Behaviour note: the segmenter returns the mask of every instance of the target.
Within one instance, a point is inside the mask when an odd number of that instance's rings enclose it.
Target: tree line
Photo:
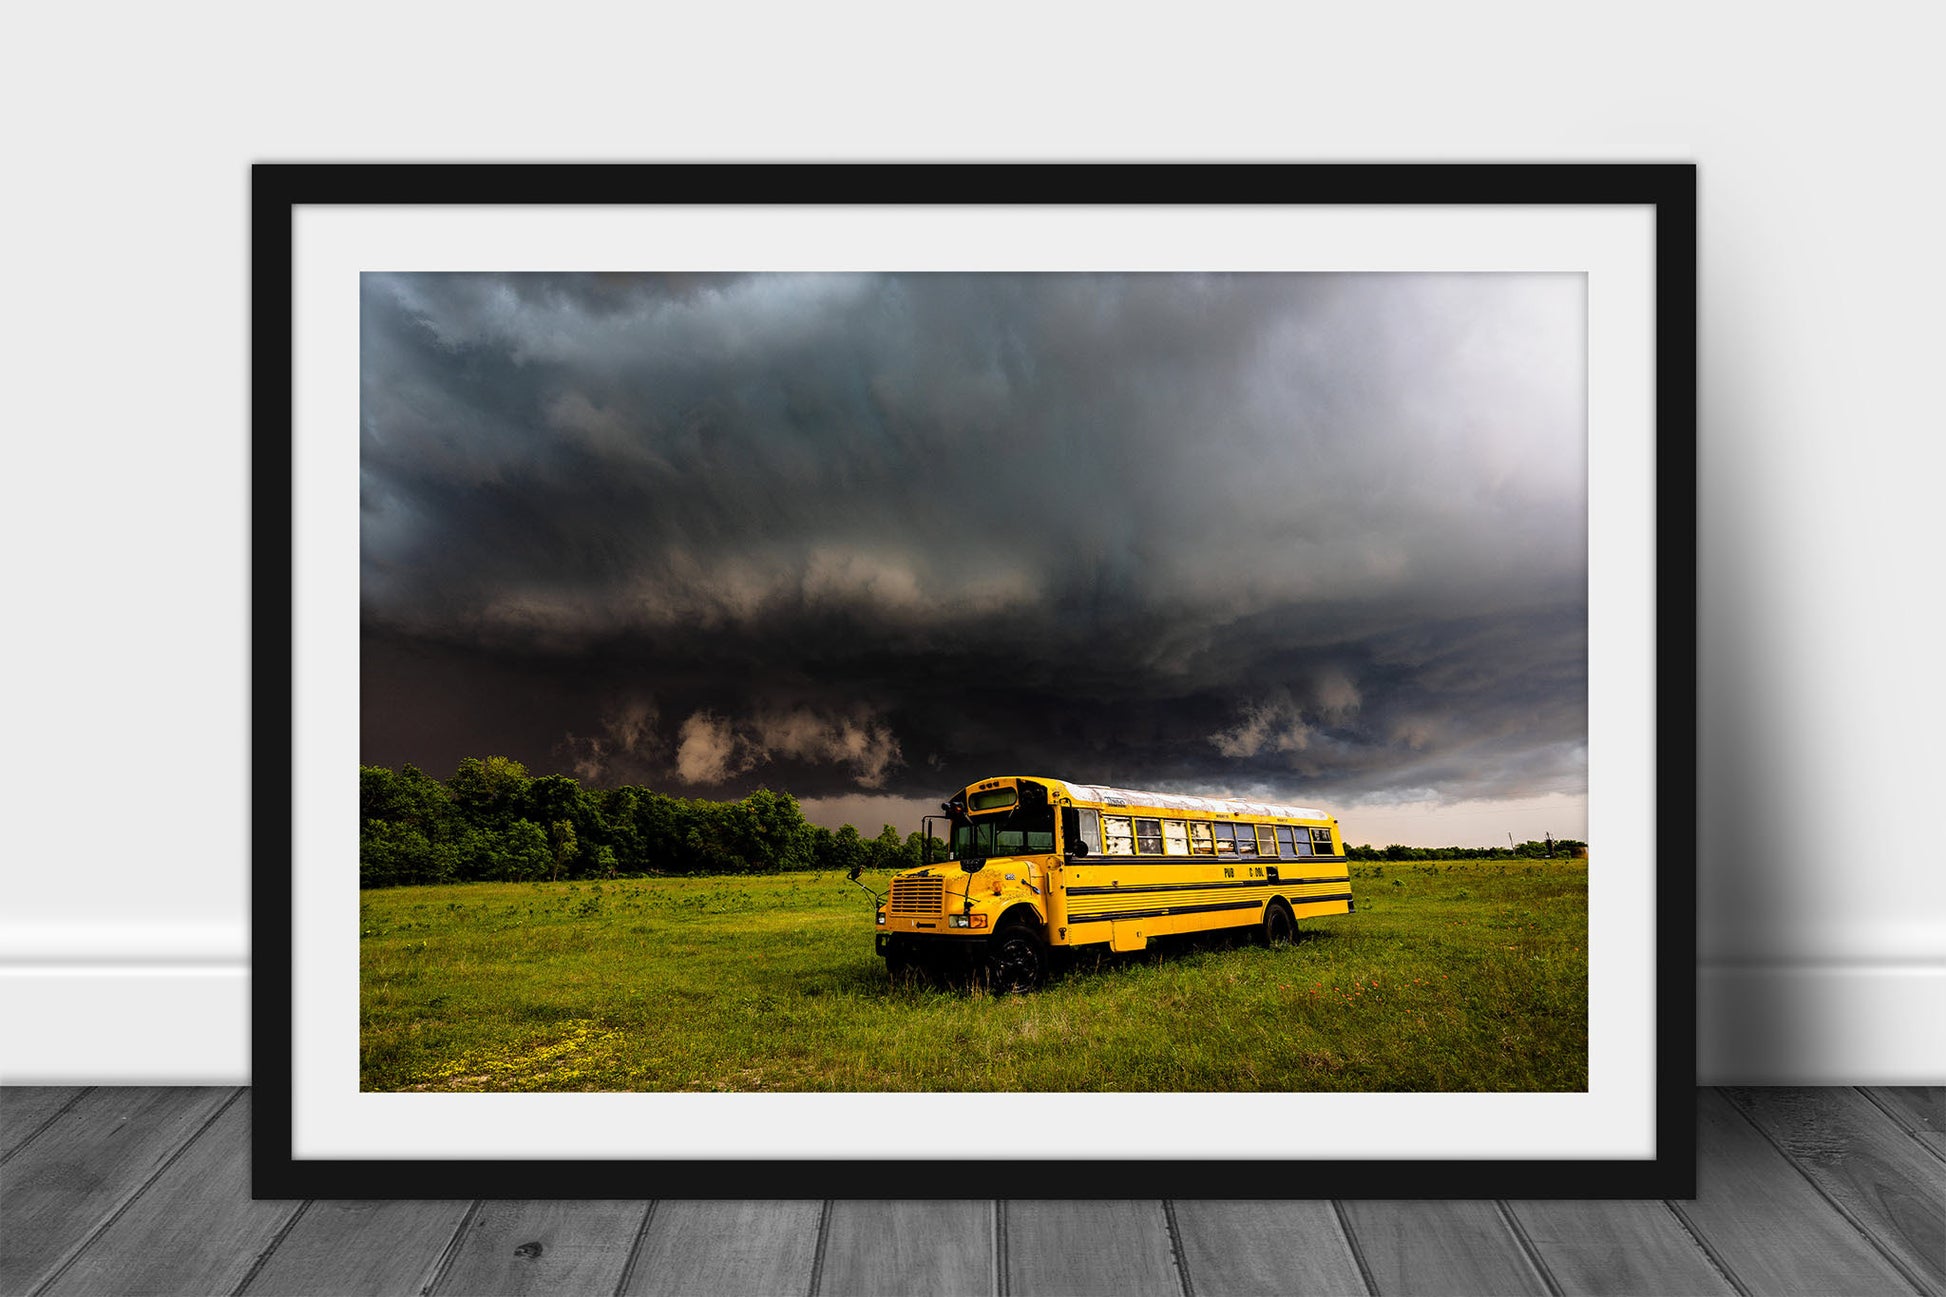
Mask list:
[[[763,788],[729,803],[676,797],[642,787],[586,788],[563,774],[532,777],[520,762],[501,756],[463,759],[451,777],[441,781],[408,764],[399,770],[363,764],[360,768],[360,880],[363,887],[460,882],[598,878],[646,874],[720,874],[802,870],[899,869],[921,865],[922,834],[901,835],[889,824],[874,838],[865,838],[851,824],[834,831],[806,821],[795,797]],[[936,839],[931,850],[937,860],[945,849]]]
[[[643,787],[585,788],[569,775],[531,776],[521,763],[506,757],[464,758],[452,776],[442,782],[409,764],[400,769],[360,766],[360,875],[362,887],[478,881],[603,878],[623,875],[756,873],[798,870],[896,870],[924,864],[922,834],[885,825],[876,837],[865,838],[850,824],[833,831],[807,821],[794,796],[762,788],[735,802],[675,797]],[[1571,858],[1585,853],[1586,843],[1562,838],[1504,848],[1349,846],[1348,858],[1364,861],[1546,858]],[[942,859],[946,844],[933,841],[930,860]]]

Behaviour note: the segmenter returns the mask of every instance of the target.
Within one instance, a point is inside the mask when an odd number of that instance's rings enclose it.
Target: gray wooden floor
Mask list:
[[[0,1294],[400,1294],[695,1295],[703,1297],[971,1294],[1217,1297],[1224,1294],[1889,1294],[1946,1294],[1946,1089],[1735,1089],[1699,1091],[1700,1190],[1693,1202],[1450,1201],[727,1202],[365,1201],[251,1202],[246,1189],[251,1096],[247,1090],[168,1088],[12,1088],[0,1091]]]

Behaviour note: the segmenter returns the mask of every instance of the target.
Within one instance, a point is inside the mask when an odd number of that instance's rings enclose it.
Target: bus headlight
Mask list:
[[[972,928],[979,929],[988,927],[988,916],[984,914],[960,914],[948,916],[948,926],[955,928]]]
[[[886,913],[881,909],[876,915],[876,924],[883,927],[887,921]]]

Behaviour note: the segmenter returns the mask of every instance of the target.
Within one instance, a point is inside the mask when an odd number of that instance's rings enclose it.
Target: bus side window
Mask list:
[[[1299,827],[1294,830],[1294,854],[1300,858],[1311,855],[1309,834],[1305,828]]]
[[[1163,835],[1159,819],[1138,818],[1134,821],[1138,853],[1142,855],[1163,855]]]
[[[1100,832],[1100,815],[1098,809],[1080,809],[1078,816],[1078,840],[1087,845],[1090,855],[1101,855],[1102,851]]]
[[[1125,816],[1102,816],[1102,827],[1105,843],[1105,854],[1111,856],[1129,856],[1134,854],[1134,842],[1130,818]]]
[[[1185,824],[1180,821],[1163,821],[1164,847],[1166,854],[1173,856],[1184,856],[1190,854]]]
[[[1189,824],[1191,853],[1197,855],[1211,855],[1215,852],[1210,823],[1197,821]]]
[[[1214,832],[1216,854],[1221,855],[1231,855],[1236,853],[1236,845],[1234,839],[1234,825],[1219,822],[1212,825]]]
[[[1278,846],[1276,841],[1274,827],[1267,825],[1257,825],[1256,830],[1258,852],[1261,856],[1274,857],[1278,855]]]
[[[1256,855],[1256,845],[1254,833],[1252,826],[1245,824],[1234,825],[1235,833],[1235,848],[1238,854],[1252,856]]]
[[[1277,826],[1276,833],[1280,856],[1286,858],[1292,857],[1296,854],[1293,843],[1293,833],[1290,826]]]
[[[1334,855],[1331,830],[1327,828],[1311,828],[1310,833],[1315,854],[1322,855]]]

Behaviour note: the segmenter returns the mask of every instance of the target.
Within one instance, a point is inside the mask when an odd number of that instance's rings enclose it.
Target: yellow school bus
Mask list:
[[[1054,957],[1083,946],[1136,952],[1158,937],[1233,928],[1254,928],[1271,944],[1293,940],[1298,920],[1353,912],[1345,851],[1336,820],[1321,810],[1233,799],[1145,792],[1038,777],[1002,776],[970,784],[942,804],[941,818],[949,825],[948,860],[896,874],[877,913],[877,949],[892,973],[961,963],[981,971],[993,990],[1025,992],[1041,984]]]

